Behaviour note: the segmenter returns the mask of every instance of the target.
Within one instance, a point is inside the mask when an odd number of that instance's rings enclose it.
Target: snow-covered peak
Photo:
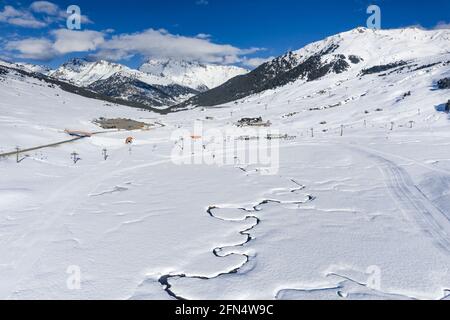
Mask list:
[[[332,36],[320,41],[311,44],[292,53],[298,57],[299,62],[300,62],[312,55],[328,49],[330,54],[338,55],[342,54],[348,57],[351,55],[361,57],[365,63],[361,64],[360,68],[369,65],[385,64],[403,60],[405,61],[428,56],[434,56],[438,54],[444,54],[449,52],[450,29],[434,30],[426,30],[414,27],[398,29],[375,30],[359,27],[358,28]]]
[[[284,72],[293,69],[308,59],[315,55],[321,56],[322,62],[329,62],[340,56],[345,59],[354,60],[351,58],[356,58],[359,63],[353,64],[352,69],[357,71],[368,67],[387,64],[402,61],[414,61],[415,59],[439,55],[450,52],[450,29],[434,30],[427,30],[415,27],[399,29],[374,30],[363,27],[359,27],[349,31],[337,34],[316,42],[310,44],[298,50],[290,52],[274,59],[264,65],[267,70],[280,70]]]
[[[38,73],[47,74],[52,71],[49,67],[40,65],[36,65],[27,63],[13,63],[0,60],[0,65],[21,70],[32,73]]]
[[[87,87],[96,82],[102,80],[106,80],[114,76],[122,76],[125,78],[134,78],[151,85],[169,85],[173,84],[170,80],[157,76],[149,75],[139,71],[120,64],[103,60],[91,61],[84,59],[76,58],[70,60],[51,73],[49,75],[60,80],[69,82],[82,87]]]
[[[263,64],[247,75],[233,79],[223,86],[196,96],[182,104],[181,108],[188,106],[205,106],[218,105],[234,101],[270,90],[287,86],[294,83],[298,86],[309,82],[321,80],[337,82],[360,78],[360,76],[376,74],[383,76],[388,73],[399,72],[404,69],[411,71],[415,68],[425,68],[429,65],[447,63],[450,50],[450,30],[425,30],[418,28],[412,28],[385,30],[375,30],[364,28],[357,28],[310,44],[299,50],[288,53]]]
[[[64,64],[56,70],[50,73],[51,76],[60,80],[67,81],[79,86],[87,87],[97,81],[107,79],[118,74],[127,77],[132,77],[151,85],[178,85],[201,91],[205,91],[211,88],[217,87],[235,76],[245,74],[248,70],[233,66],[224,66],[205,64],[195,62],[172,60],[168,59],[164,60],[150,60],[141,66],[140,70],[135,70],[123,65],[102,60],[96,61],[75,58]]]
[[[125,72],[131,70],[123,65],[102,60],[96,61],[91,61],[76,58],[69,61],[50,74],[53,77],[76,84],[80,86],[87,86],[99,80],[106,79],[119,72]]]
[[[227,66],[210,64],[206,64],[194,61],[177,60],[169,59],[151,59],[140,67],[140,71],[141,71],[150,75],[162,77],[170,80],[175,83],[192,88],[196,90],[203,91],[214,88],[224,83],[234,77],[248,73],[248,70],[234,66]]]

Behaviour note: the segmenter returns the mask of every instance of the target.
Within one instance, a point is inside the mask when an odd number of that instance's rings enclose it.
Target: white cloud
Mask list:
[[[61,9],[58,5],[48,1],[35,1],[27,8],[21,8],[17,9],[12,6],[8,5],[4,7],[3,11],[0,11],[0,22],[16,26],[27,28],[43,28],[55,23],[60,23],[66,20],[69,15],[66,11]],[[93,22],[86,16],[82,14],[81,19],[82,24],[90,24]]]
[[[242,49],[226,44],[219,44],[211,42],[210,38],[200,37],[190,37],[172,34],[165,30],[148,29],[142,32],[131,34],[124,34],[112,37],[110,40],[106,41],[99,47],[99,52],[95,55],[100,58],[117,60],[126,58],[132,56],[139,55],[148,58],[170,58],[192,60],[203,62],[226,64],[238,63],[241,59],[241,56],[259,51],[259,48]]]
[[[88,30],[82,31],[74,31],[66,29],[61,29],[52,31],[55,41],[53,45],[54,50],[60,54],[64,54],[76,52],[87,52],[96,50],[100,45],[104,43],[104,34],[100,32]]]
[[[47,1],[35,1],[30,5],[30,9],[35,12],[38,13],[44,13],[50,15],[58,15],[60,11],[59,7],[55,4]]]
[[[56,54],[53,48],[53,44],[50,40],[41,38],[29,38],[29,39],[13,41],[8,42],[6,46],[6,50],[11,51],[19,51],[18,57],[25,59],[48,60],[52,59]]]
[[[74,31],[66,29],[60,29],[51,32],[52,40],[44,38],[30,38],[19,40],[10,41],[6,43],[5,50],[15,54],[20,58],[47,61],[59,56],[70,53],[83,52],[88,52],[96,50],[98,46],[104,42],[104,34],[100,32],[88,30],[84,31]]]
[[[8,5],[0,12],[0,22],[31,28],[39,28],[48,27],[53,24],[58,24],[61,29],[49,31],[49,36],[45,38],[31,38],[4,40],[4,45],[0,44],[8,54],[13,54],[17,57],[40,60],[47,60],[70,53],[85,53],[97,58],[109,60],[122,60],[137,56],[144,58],[170,58],[220,64],[245,64],[251,66],[257,65],[261,61],[257,58],[249,59],[245,57],[263,49],[257,48],[242,49],[229,44],[220,44],[213,42],[209,34],[201,33],[191,37],[173,34],[165,30],[148,29],[138,33],[113,35],[114,30],[95,31],[91,30],[74,31],[66,29],[62,29],[68,13],[53,2],[47,1],[34,1],[28,8],[18,8]],[[93,23],[87,16],[82,16],[82,23]],[[205,4],[208,2],[201,0],[199,4]]]
[[[8,5],[4,7],[3,11],[0,11],[0,22],[22,27],[33,28],[40,28],[44,27],[48,24],[44,22],[37,19],[28,11],[15,9],[14,7]]]
[[[67,11],[62,9],[57,5],[53,3],[46,1],[36,1],[31,4],[30,9],[36,12],[44,13],[48,16],[44,16],[44,20],[48,22],[49,24],[57,22],[62,22],[66,20],[70,15]],[[86,15],[81,15],[81,24],[93,24],[92,20]]]
[[[255,68],[265,63],[274,59],[276,57],[271,57],[263,58],[257,57],[255,58],[243,58],[242,63],[244,65],[253,68]]]
[[[172,34],[165,30],[149,29],[139,33],[117,35],[113,36],[105,31],[100,32],[91,30],[74,31],[66,29],[58,29],[50,32],[48,38],[29,38],[7,42],[4,47],[10,54],[14,54],[22,58],[41,60],[47,60],[70,53],[85,53],[95,58],[109,60],[124,60],[135,56],[146,58],[165,59],[169,58],[228,65],[229,64],[243,64],[247,66],[254,67],[268,60],[267,59],[257,58],[247,58],[247,56],[263,49],[256,48],[243,49],[227,44],[219,44],[212,42],[208,35],[190,37]]]
[[[196,38],[203,39],[210,39],[211,37],[211,35],[210,34],[200,33],[196,35]]]

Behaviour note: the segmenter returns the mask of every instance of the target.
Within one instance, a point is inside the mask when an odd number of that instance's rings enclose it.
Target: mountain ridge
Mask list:
[[[186,86],[201,92],[212,89],[222,84],[228,80],[236,76],[248,73],[249,71],[240,67],[201,63],[197,61],[178,60],[170,59],[150,59],[140,67],[139,71],[155,76],[160,76],[180,85]]]
[[[424,30],[417,28],[394,29],[388,30],[373,30],[360,27],[349,31],[338,34],[310,44],[298,50],[289,52],[263,64],[246,75],[235,77],[218,87],[194,97],[176,106],[181,109],[197,106],[205,107],[219,105],[231,102],[296,82],[303,83],[317,80],[331,74],[338,75],[343,74],[353,77],[359,76],[362,70],[384,66],[394,65],[400,62],[413,61],[414,59],[448,53],[448,41],[450,41],[450,30]]]
[[[237,74],[247,72],[237,67],[200,64],[196,62],[169,60],[150,60],[154,69],[149,68],[149,62],[141,66],[140,71],[120,64],[103,60],[91,61],[84,58],[74,58],[65,63],[55,70],[48,73],[51,77],[113,97],[146,104],[151,107],[168,107],[175,105],[209,89],[208,85],[218,85]]]

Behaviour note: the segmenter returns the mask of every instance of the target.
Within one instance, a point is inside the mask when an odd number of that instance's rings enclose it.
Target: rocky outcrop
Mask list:
[[[437,84],[439,89],[450,89],[450,78],[446,78],[439,80]]]
[[[177,98],[184,96],[192,96],[199,93],[193,89],[174,84],[168,86],[156,85],[151,85],[136,78],[124,76],[121,74],[116,74],[104,80],[97,81],[88,86],[89,89],[107,96],[121,99],[146,105],[151,107],[155,106],[157,107],[170,106],[178,103]]]
[[[408,63],[404,61],[398,61],[400,62],[390,63],[390,64],[374,66],[370,68],[362,70],[361,75],[367,75],[380,73],[386,71],[400,67],[404,66]]]

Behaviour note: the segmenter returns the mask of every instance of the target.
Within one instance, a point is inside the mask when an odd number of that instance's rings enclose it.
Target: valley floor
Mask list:
[[[53,298],[147,299],[158,298],[214,299],[365,298],[443,298],[450,287],[450,229],[448,191],[450,184],[450,152],[448,136],[438,133],[426,135],[405,134],[406,130],[392,134],[387,138],[362,138],[358,136],[302,138],[280,144],[280,172],[276,175],[263,176],[253,167],[190,165],[174,165],[171,160],[172,142],[162,139],[165,134],[161,131],[136,132],[138,143],[130,149],[121,145],[127,133],[112,133],[52,149],[44,149],[16,164],[13,157],[1,161],[1,212],[0,297],[16,299]],[[69,290],[66,283],[69,276],[66,271],[72,265],[81,269],[81,290]],[[100,155],[102,146],[110,147],[110,158],[105,162]],[[74,148],[82,159],[75,166],[69,157]]]

